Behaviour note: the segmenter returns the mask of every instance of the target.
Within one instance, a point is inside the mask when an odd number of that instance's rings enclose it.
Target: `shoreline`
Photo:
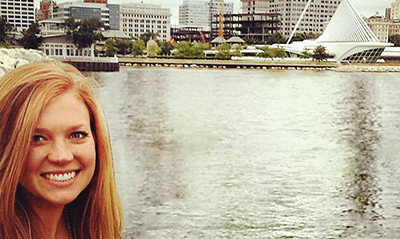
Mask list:
[[[329,62],[298,61],[289,61],[285,59],[273,60],[268,59],[246,60],[226,60],[204,59],[189,59],[157,58],[146,58],[120,57],[119,62],[122,67],[164,67],[187,68],[203,68],[226,69],[252,69],[275,70],[316,70],[314,71],[328,70],[340,72],[400,72],[400,62],[395,64],[391,63],[359,64],[349,65],[345,65]]]

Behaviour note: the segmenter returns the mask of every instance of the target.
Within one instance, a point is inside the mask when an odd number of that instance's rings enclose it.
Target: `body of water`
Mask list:
[[[98,74],[102,86],[101,95],[105,105],[113,146],[117,181],[123,204],[125,220],[125,238],[327,238],[398,238],[400,234],[400,74],[349,73],[301,71],[226,70],[208,69],[122,68],[120,72]]]

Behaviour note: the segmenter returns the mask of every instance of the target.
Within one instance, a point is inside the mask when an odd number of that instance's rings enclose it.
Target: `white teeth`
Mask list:
[[[75,177],[76,173],[74,170],[73,172],[61,174],[54,174],[48,173],[44,174],[44,177],[50,179],[50,180],[65,181],[71,179]]]

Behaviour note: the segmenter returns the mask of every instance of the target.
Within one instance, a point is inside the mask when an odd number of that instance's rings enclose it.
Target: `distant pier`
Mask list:
[[[119,66],[120,66],[118,62],[117,63],[109,62],[97,62],[87,61],[83,62],[79,61],[65,61],[63,62],[68,63],[72,65],[78,69],[78,70],[86,72],[110,72],[119,71]]]
[[[71,56],[64,56],[58,57],[52,56],[51,58],[59,60],[63,62],[68,63],[76,67],[78,70],[86,72],[110,72],[119,71],[119,67],[120,67],[118,58],[116,57],[93,57]]]

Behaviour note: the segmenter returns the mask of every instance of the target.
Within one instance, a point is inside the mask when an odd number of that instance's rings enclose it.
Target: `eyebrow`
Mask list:
[[[77,130],[81,128],[85,128],[88,127],[90,131],[91,126],[86,124],[78,124],[80,125],[75,125],[71,127],[68,128],[69,131],[73,131]],[[45,128],[36,127],[34,132],[37,133],[48,133],[46,132],[51,131]]]

